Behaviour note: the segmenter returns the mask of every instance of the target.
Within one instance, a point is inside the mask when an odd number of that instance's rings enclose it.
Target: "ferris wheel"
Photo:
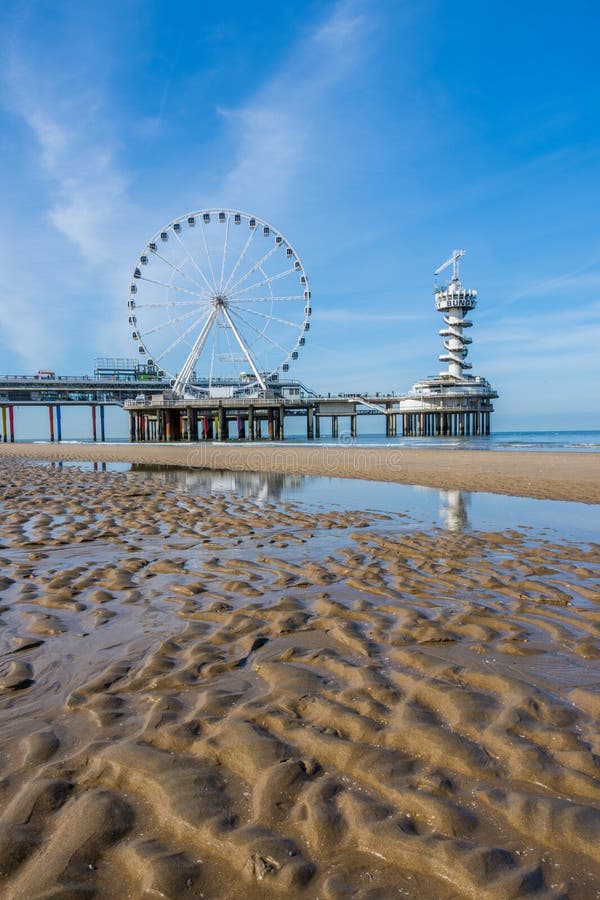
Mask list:
[[[280,369],[287,373],[291,362],[297,359],[310,327],[311,294],[304,266],[290,242],[276,229],[258,217],[234,210],[211,209],[190,213],[167,224],[148,243],[137,261],[131,281],[128,308],[130,330],[147,367],[171,375],[173,388],[178,395],[207,393],[227,385],[235,392],[264,388]]]

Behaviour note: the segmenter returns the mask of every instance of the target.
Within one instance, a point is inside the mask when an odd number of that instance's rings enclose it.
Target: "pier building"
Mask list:
[[[492,400],[498,396],[486,379],[467,373],[473,367],[466,360],[472,339],[464,333],[474,324],[467,317],[477,306],[477,291],[463,287],[459,275],[459,259],[465,255],[465,250],[455,250],[450,258],[435,271],[435,277],[452,265],[452,277],[446,286],[434,285],[435,308],[444,316],[444,327],[439,331],[445,352],[439,355],[439,361],[447,363],[447,369],[436,376],[430,376],[414,383],[411,389],[401,400],[402,433],[408,437],[489,435],[491,415],[493,411]]]

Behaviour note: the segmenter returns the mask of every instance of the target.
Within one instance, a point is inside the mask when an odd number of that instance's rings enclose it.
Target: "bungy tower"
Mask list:
[[[444,315],[444,327],[440,331],[445,352],[439,356],[439,361],[447,363],[448,368],[437,376],[431,376],[415,383],[407,394],[402,397],[400,404],[403,434],[409,437],[490,435],[490,420],[493,409],[492,400],[498,396],[484,377],[466,374],[473,367],[466,360],[472,339],[464,333],[474,324],[466,317],[477,305],[477,291],[463,287],[459,275],[459,261],[465,254],[465,250],[455,250],[450,258],[434,272],[436,277],[452,265],[452,277],[446,286],[434,285],[435,308]]]

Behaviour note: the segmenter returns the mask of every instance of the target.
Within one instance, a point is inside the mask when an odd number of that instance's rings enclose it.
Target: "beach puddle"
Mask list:
[[[600,882],[600,800],[598,716],[600,712],[600,549],[596,543],[551,540],[532,527],[476,530],[472,524],[443,528],[389,499],[367,503],[295,502],[284,482],[277,498],[259,482],[246,491],[213,481],[184,485],[171,477],[36,466],[13,462],[0,468],[0,881],[3,896],[197,897],[441,898],[593,897]]]

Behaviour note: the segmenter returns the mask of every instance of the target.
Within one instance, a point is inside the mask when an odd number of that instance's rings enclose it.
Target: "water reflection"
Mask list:
[[[132,464],[131,472],[151,473],[159,477],[164,484],[196,496],[212,493],[230,492],[242,497],[251,497],[258,500],[269,501],[287,499],[302,492],[306,477],[302,475],[267,472],[253,472],[203,469],[197,470],[167,466],[163,467],[143,464]]]
[[[439,491],[440,499],[439,513],[442,526],[452,532],[462,532],[470,527],[468,509],[470,505],[471,495],[463,491],[455,490]]]
[[[387,498],[385,509],[400,512],[413,511],[414,499],[411,495],[415,489],[411,486],[397,485],[392,486],[399,489],[407,502],[399,504],[390,497],[390,486],[383,483],[269,472],[257,472],[199,469],[142,464],[132,464],[131,471],[142,474],[147,473],[159,478],[166,486],[197,496],[213,493],[230,493],[264,502],[298,500],[330,506],[344,506],[348,508],[379,509],[378,493],[383,489]],[[468,511],[471,499],[470,494],[460,491],[440,491],[429,488],[416,488],[419,493],[438,498],[439,513],[436,517],[438,525],[452,532],[460,532],[470,527]]]

